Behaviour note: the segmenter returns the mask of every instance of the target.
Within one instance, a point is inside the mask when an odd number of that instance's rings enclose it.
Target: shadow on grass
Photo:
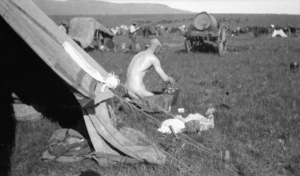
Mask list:
[[[44,63],[42,59],[38,56],[33,51],[11,28],[1,17],[0,20],[1,27],[0,32],[1,41],[9,41],[9,43],[14,45],[1,45],[1,49],[3,56],[0,61],[2,67],[0,71],[1,86],[0,90],[1,94],[1,105],[0,110],[1,122],[0,130],[1,128],[0,157],[1,161],[0,168],[0,175],[5,175],[9,173],[10,167],[10,156],[14,145],[16,124],[14,118],[11,104],[13,103],[12,97],[12,93],[14,93],[19,97],[20,101],[26,104],[31,105],[39,111],[46,117],[59,124],[63,128],[71,128],[78,130],[78,121],[83,121],[81,110],[79,105],[69,86]],[[82,131],[86,132],[84,125],[82,125]]]

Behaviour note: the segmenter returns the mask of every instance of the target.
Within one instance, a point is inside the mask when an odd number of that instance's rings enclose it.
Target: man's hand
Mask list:
[[[169,76],[168,81],[167,79],[166,84],[170,84],[174,85],[176,81],[175,80],[175,79]]]
[[[175,80],[174,78],[170,77],[169,76],[170,80],[170,83],[174,85],[176,81]]]

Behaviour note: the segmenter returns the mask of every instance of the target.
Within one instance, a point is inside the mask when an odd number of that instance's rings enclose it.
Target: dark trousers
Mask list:
[[[131,51],[135,52],[136,50],[136,38],[134,37],[132,38],[131,39]]]
[[[129,33],[129,39],[131,40],[130,49],[133,53],[134,52],[136,51],[136,33]]]

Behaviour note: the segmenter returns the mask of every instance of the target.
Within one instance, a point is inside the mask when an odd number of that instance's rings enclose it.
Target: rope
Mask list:
[[[198,144],[203,148],[199,148],[199,146],[197,146],[194,144],[193,144],[190,142],[183,139],[181,139],[193,146],[201,150],[203,149],[207,150],[205,151],[215,156],[220,156],[216,153],[215,153],[209,149],[204,146],[193,139],[185,135],[182,136],[184,136]],[[148,114],[141,110],[129,103],[124,100],[120,97],[116,95],[117,98],[121,98],[119,99],[124,102],[130,106],[144,114],[149,117],[153,120],[160,124],[161,124],[161,122]]]
[[[221,161],[224,161],[219,155],[210,149],[201,144],[193,139],[187,136],[188,135],[180,134],[183,136],[197,144],[194,144],[186,140],[181,137],[180,139],[194,147],[202,151],[204,151],[211,155],[208,155],[210,158],[217,159]],[[124,100],[113,91],[112,91],[117,98],[128,105],[129,106],[135,109],[144,114],[148,117],[149,117],[153,120],[160,124],[161,124],[161,122],[150,115],[139,109],[135,106],[128,102]],[[159,106],[154,104],[146,99],[142,99],[146,101],[147,101],[158,108],[159,109],[163,112],[167,114],[168,115],[173,116],[171,117],[176,118],[174,115],[167,111],[163,109]],[[236,172],[236,169],[230,168],[225,168],[231,171]],[[122,84],[119,85],[124,86],[124,88],[126,87]]]
[[[208,148],[204,146],[188,136],[183,134],[180,134],[183,136],[187,138],[201,146],[203,148],[199,148],[199,146],[197,146],[188,141],[185,141],[188,143],[199,149],[203,149],[207,152],[215,156],[219,159],[220,158],[219,155]],[[161,124],[161,122],[150,115],[141,110],[124,100],[114,92],[113,92],[117,98],[121,100],[123,102],[137,110],[144,114],[148,117],[149,117],[153,120],[157,122],[159,124]],[[146,101],[147,101],[151,104],[158,108],[161,111],[170,116],[174,118],[176,118],[175,116],[166,110],[155,104],[154,104],[146,99],[142,99]],[[119,85],[123,86],[125,85],[121,84]],[[182,140],[184,140],[183,138]]]
[[[192,169],[173,156],[169,153],[161,148],[162,147],[157,146],[157,148],[158,148],[164,153],[171,158],[179,163],[179,166],[175,166],[177,165],[168,160],[165,160],[174,166],[176,167],[180,167],[178,168],[181,169],[180,166],[181,165],[186,168],[186,169],[185,173],[186,171],[189,175],[193,175],[192,174],[187,172],[190,170],[192,170],[195,175],[199,175],[200,176],[199,172],[198,174],[194,169]],[[130,127],[129,125],[118,116],[114,114],[115,117],[117,118],[128,127]],[[133,132],[132,132],[133,133],[137,135],[141,135]],[[166,168],[165,165],[164,167]]]

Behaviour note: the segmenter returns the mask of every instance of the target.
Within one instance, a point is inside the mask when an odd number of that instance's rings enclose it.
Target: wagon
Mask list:
[[[99,47],[103,45],[104,43],[104,38],[107,38],[112,39],[114,35],[108,28],[101,24],[95,19],[90,17],[75,17],[70,20],[69,25],[69,31],[68,35],[80,46],[85,49],[89,47],[92,48]]]
[[[198,14],[197,14],[192,23],[189,25],[187,30],[184,35],[185,39],[185,47],[188,53],[194,51],[211,50],[216,51],[221,55],[222,55],[226,52],[227,30],[225,25],[221,23],[218,22],[215,17],[211,15],[206,12],[202,12]]]

